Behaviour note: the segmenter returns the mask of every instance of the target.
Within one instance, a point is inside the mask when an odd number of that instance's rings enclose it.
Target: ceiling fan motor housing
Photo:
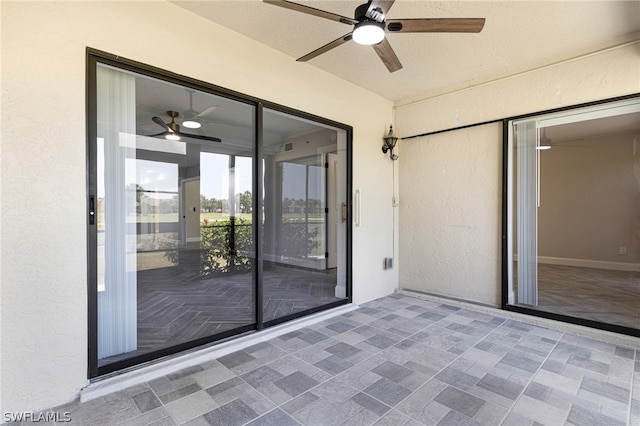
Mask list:
[[[367,19],[366,14],[368,10],[369,4],[367,3],[359,6],[355,9],[354,18],[359,21],[365,19]]]
[[[365,21],[382,22],[384,21],[384,16],[382,12],[378,9],[374,9],[370,12],[368,16],[367,15],[370,5],[368,2],[359,6],[355,9],[354,16],[355,20],[361,22]]]
[[[179,113],[175,111],[167,111],[167,114],[171,117],[171,121],[168,125],[174,132],[179,133],[180,131],[180,126],[175,122],[175,118],[179,116]]]

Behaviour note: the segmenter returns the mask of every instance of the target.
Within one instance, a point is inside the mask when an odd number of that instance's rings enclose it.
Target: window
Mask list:
[[[349,127],[158,70],[99,52],[89,51],[88,149],[90,342],[90,377],[97,376],[238,334],[256,330],[350,301],[348,222],[336,219],[337,205],[348,205],[347,188],[350,166]]]
[[[506,167],[506,229],[504,275],[504,302],[505,308],[640,336],[640,318],[638,308],[640,298],[640,97],[630,98],[519,118],[505,122],[505,133],[508,137],[505,153]]]

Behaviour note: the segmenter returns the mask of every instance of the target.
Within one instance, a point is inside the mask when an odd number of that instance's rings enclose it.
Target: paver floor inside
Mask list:
[[[396,294],[361,305],[358,309],[218,358],[85,403],[74,402],[51,410],[69,413],[73,424],[84,425],[315,425],[599,425],[640,424],[640,347],[622,346],[501,317],[498,310],[491,314],[441,301]]]

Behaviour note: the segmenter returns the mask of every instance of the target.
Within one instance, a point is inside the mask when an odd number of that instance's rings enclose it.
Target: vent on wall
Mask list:
[[[284,150],[285,152],[294,150],[293,149],[293,142],[289,142],[284,144]]]

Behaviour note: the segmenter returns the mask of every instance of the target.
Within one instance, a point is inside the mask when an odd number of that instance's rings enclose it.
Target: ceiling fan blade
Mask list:
[[[223,142],[220,138],[201,135],[190,134],[186,133],[181,133],[183,132],[178,133],[171,131],[168,131],[160,133],[151,135],[140,135],[147,137],[164,137],[168,135],[176,135],[182,137],[186,137],[201,140],[216,142]]]
[[[402,65],[399,60],[391,46],[386,38],[378,44],[372,46],[384,64],[388,68],[389,72],[394,72],[402,68]]]
[[[372,0],[369,5],[366,15],[368,18],[373,19],[379,22],[383,22],[384,21],[389,10],[392,6],[396,0]]]
[[[216,105],[214,105],[207,108],[193,117],[195,119],[201,118],[206,116],[208,115],[217,109],[219,107]]]
[[[220,138],[201,135],[192,134],[180,132],[181,133],[177,133],[179,136],[202,140],[210,141],[215,142],[223,142]]]
[[[160,118],[156,116],[152,117],[152,121],[153,121],[159,125],[168,132],[170,133],[174,133],[173,129],[171,129],[167,123],[166,123]]]
[[[285,0],[263,0],[264,3],[278,6],[295,11],[339,22],[351,25],[355,25],[358,21],[352,18],[347,17],[322,10]]]
[[[386,26],[387,32],[400,32],[404,33],[429,32],[451,32],[474,33],[478,33],[483,29],[485,22],[485,18],[425,18],[419,19],[395,19],[387,21]]]
[[[319,48],[302,57],[298,58],[297,61],[301,62],[305,62],[322,54],[330,50],[343,44],[348,41],[353,37],[351,32]]]

